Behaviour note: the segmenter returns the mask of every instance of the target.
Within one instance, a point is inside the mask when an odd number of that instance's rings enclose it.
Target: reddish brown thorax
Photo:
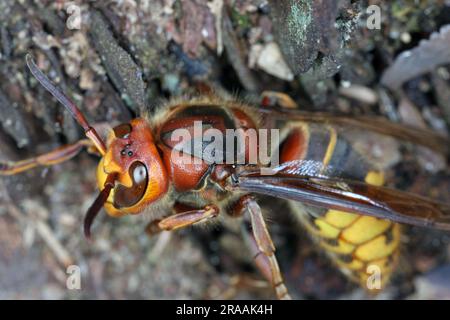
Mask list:
[[[202,141],[203,136],[198,136],[194,128],[196,122],[201,122],[202,130],[207,130],[211,128],[219,130],[225,137],[227,129],[241,129],[246,130],[255,128],[255,121],[246,113],[235,107],[225,107],[221,105],[209,104],[205,105],[199,104],[194,104],[190,105],[180,105],[172,107],[176,112],[171,113],[166,120],[156,131],[161,143],[160,148],[162,152],[163,160],[171,180],[175,189],[181,192],[185,191],[198,189],[202,184],[206,176],[210,173],[212,178],[219,178],[214,169],[211,173],[211,165],[205,161],[194,161],[194,156],[189,154],[178,158],[176,160],[172,157],[174,149],[179,141],[173,139],[172,133],[176,130],[182,128],[188,131],[192,137],[191,144],[198,140]],[[222,165],[218,165],[214,168],[220,168],[221,173],[226,166]],[[245,158],[248,159],[249,150],[245,149]],[[218,175],[223,177],[223,174]]]

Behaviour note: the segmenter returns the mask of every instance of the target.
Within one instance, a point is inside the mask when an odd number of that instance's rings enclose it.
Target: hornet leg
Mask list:
[[[252,228],[252,234],[247,234],[247,238],[250,245],[250,248],[254,256],[255,264],[262,274],[272,285],[276,293],[278,299],[291,299],[283,280],[275,254],[275,247],[273,243],[264,220],[261,209],[255,200],[250,196],[244,196],[239,201],[235,209],[234,216],[238,216],[247,213],[250,219]]]
[[[190,226],[195,224],[204,222],[212,218],[215,218],[219,213],[219,209],[213,205],[209,205],[204,208],[191,210],[178,213],[163,219],[159,221],[156,221],[147,227],[153,234],[159,230],[171,231]]]
[[[66,145],[58,148],[45,154],[40,155],[36,157],[24,160],[13,162],[14,161],[6,162],[0,162],[0,175],[14,175],[33,168],[40,166],[49,166],[61,163],[70,159],[74,157],[85,147],[92,147],[93,145],[88,139],[84,139],[72,144]]]

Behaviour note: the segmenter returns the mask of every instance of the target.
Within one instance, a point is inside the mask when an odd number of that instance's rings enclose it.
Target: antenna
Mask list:
[[[62,91],[62,90],[52,83],[50,79],[39,69],[35,63],[31,54],[26,54],[26,62],[28,67],[33,75],[38,81],[41,85],[45,87],[47,91],[51,93],[71,114],[75,120],[79,123],[84,130],[86,135],[94,144],[103,157],[106,152],[106,147],[104,143],[94,128],[90,126],[88,122],[82,113],[73,101],[70,100]]]

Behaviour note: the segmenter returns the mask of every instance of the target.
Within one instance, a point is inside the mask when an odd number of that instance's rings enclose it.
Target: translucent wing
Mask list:
[[[357,116],[352,117],[340,114],[336,114],[317,112],[310,112],[297,110],[268,108],[260,108],[259,110],[265,115],[268,121],[274,121],[278,120],[293,121],[293,120],[314,123],[325,123],[347,127],[367,130],[399,139],[407,141],[424,146],[443,154],[450,155],[450,139],[447,137],[429,130],[409,126],[391,122],[381,117]]]
[[[257,171],[247,172],[236,173],[232,178],[232,189],[267,195],[301,202],[306,204],[353,213],[372,216],[397,222],[413,225],[429,227],[446,230],[450,230],[450,205],[437,202],[422,196],[389,188],[370,185],[362,182],[327,177],[318,175],[300,174],[291,174],[280,171],[272,175],[263,175]]]

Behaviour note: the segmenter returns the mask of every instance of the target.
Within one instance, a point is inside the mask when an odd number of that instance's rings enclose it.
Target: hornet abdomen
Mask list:
[[[381,289],[387,283],[396,264],[401,234],[400,225],[393,222],[372,217],[304,205],[298,202],[291,202],[295,216],[313,237],[320,247],[324,249],[333,262],[339,266],[343,273],[366,288],[371,289]],[[313,124],[298,123],[290,129],[281,147],[280,159],[282,163],[298,160],[303,160],[321,162],[327,176],[363,181],[369,184],[380,185],[385,184],[383,172],[369,163],[352,146],[336,128]],[[372,286],[369,277],[377,272],[379,283]]]

